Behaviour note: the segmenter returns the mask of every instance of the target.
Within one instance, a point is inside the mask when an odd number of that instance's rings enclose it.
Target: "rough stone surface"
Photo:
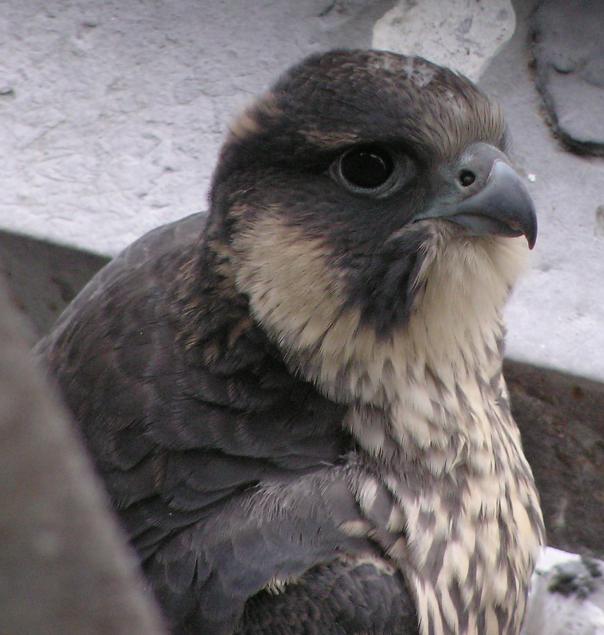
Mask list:
[[[205,208],[206,191],[222,137],[232,116],[290,65],[314,51],[341,46],[369,47],[374,22],[392,6],[392,0],[310,0],[257,2],[197,0],[127,2],[83,0],[0,0],[0,147],[4,148],[0,181],[0,227],[112,256],[147,230]]]
[[[6,279],[13,303],[29,318],[37,337],[47,332],[64,308],[74,297],[95,272],[110,259],[97,255],[0,230],[0,278]]]
[[[586,558],[553,549],[547,549],[539,561],[533,578],[527,613],[521,635],[604,635],[604,562]]]
[[[404,54],[413,54],[425,57],[437,63],[451,67],[476,81],[487,63],[515,31],[515,14],[510,0],[491,0],[487,2],[476,2],[472,0],[448,0],[445,4],[440,0],[401,0],[376,23],[374,28],[373,43],[374,48],[390,50]]]
[[[549,372],[509,360],[504,367],[510,391],[514,416],[521,430],[525,454],[532,467],[540,494],[546,527],[548,544],[565,550],[604,558],[604,433],[604,385],[561,373]]]
[[[604,3],[597,0],[547,0],[540,5],[531,20],[533,45],[532,49],[535,60],[537,86],[541,93],[552,125],[560,139],[570,148],[578,152],[604,156],[604,40],[601,35],[604,25]]]
[[[527,178],[527,185],[538,209],[539,233],[530,270],[518,286],[505,314],[509,326],[507,354],[514,359],[604,381],[604,236],[601,231],[602,222],[598,210],[604,203],[604,160],[596,158],[585,158],[566,151],[553,137],[541,113],[541,102],[530,67],[528,20],[536,4],[535,0],[516,0],[517,27],[515,35],[494,59],[478,83],[502,104],[510,127],[512,138],[511,154],[518,168]]]

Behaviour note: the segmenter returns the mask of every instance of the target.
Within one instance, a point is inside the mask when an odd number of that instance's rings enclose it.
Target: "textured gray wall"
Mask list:
[[[205,207],[206,191],[221,139],[230,119],[284,69],[311,52],[335,46],[370,46],[373,24],[393,3],[356,1],[332,3],[325,0],[271,1],[145,0],[138,2],[79,0],[0,0],[0,147],[4,148],[0,193],[0,226],[105,254],[115,254],[147,230]]]

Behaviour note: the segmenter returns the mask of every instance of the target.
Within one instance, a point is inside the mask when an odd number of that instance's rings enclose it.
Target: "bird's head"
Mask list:
[[[494,325],[528,249],[536,242],[536,216],[527,190],[505,155],[506,130],[501,111],[466,78],[422,59],[375,51],[336,51],[311,57],[289,71],[235,122],[224,146],[212,188],[210,234],[228,249],[237,290],[248,298],[253,316],[304,374],[327,384],[344,368],[380,358],[379,351],[401,337],[420,357],[462,355],[480,345],[476,338],[498,339]]]

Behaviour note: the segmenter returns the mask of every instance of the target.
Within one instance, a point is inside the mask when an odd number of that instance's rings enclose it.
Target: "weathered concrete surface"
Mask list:
[[[521,635],[604,635],[604,562],[549,548],[540,558],[532,582],[527,612]]]
[[[604,562],[588,558],[581,558],[575,554],[559,551],[551,548],[546,550],[538,562],[536,571],[533,577],[527,613],[521,635],[604,635]]]
[[[515,35],[487,68],[479,84],[502,103],[512,132],[512,155],[522,173],[527,176],[527,184],[537,206],[539,218],[539,233],[531,270],[518,287],[506,314],[509,329],[507,350],[510,357],[540,366],[560,369],[573,374],[604,381],[604,234],[598,229],[602,221],[598,210],[604,203],[604,163],[602,159],[581,157],[565,150],[553,137],[541,113],[541,102],[530,67],[528,20],[535,4],[535,0],[516,0],[517,28]]]
[[[512,37],[515,27],[515,14],[510,0],[490,0],[486,3],[473,0],[449,0],[445,3],[440,0],[401,0],[375,24],[372,43],[375,48],[390,50],[407,55],[420,55],[436,63],[455,69],[476,81],[497,51]]]
[[[143,591],[142,577],[109,508],[106,498],[64,409],[44,381],[28,351],[29,346],[19,314],[10,304],[5,293],[4,281],[0,280],[0,633],[8,635],[161,635],[159,611]]]
[[[532,49],[535,61],[537,87],[541,92],[551,125],[564,144],[576,152],[604,156],[604,40],[601,33],[604,28],[604,3],[596,0],[547,0],[541,4],[531,19]]]
[[[369,47],[374,22],[392,6],[392,0],[312,0],[259,2],[199,0],[125,2],[84,0],[0,0],[0,146],[3,150],[0,178],[0,227],[103,254],[114,255],[149,229],[205,208],[206,191],[223,135],[232,116],[275,79],[278,73],[312,52],[338,46]]]

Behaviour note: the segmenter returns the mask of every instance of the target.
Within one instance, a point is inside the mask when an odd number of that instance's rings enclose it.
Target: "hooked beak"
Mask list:
[[[505,155],[491,146],[480,143],[469,154],[469,159],[462,163],[462,169],[459,173],[470,173],[474,179],[471,185],[465,187],[458,182],[454,192],[449,187],[447,194],[438,198],[427,211],[416,216],[414,220],[433,218],[439,218],[453,222],[463,227],[472,235],[493,235],[513,237],[524,235],[531,250],[535,244],[537,235],[537,222],[535,208],[528,191],[521,178],[505,159]],[[469,168],[463,168],[463,163],[467,164]]]

